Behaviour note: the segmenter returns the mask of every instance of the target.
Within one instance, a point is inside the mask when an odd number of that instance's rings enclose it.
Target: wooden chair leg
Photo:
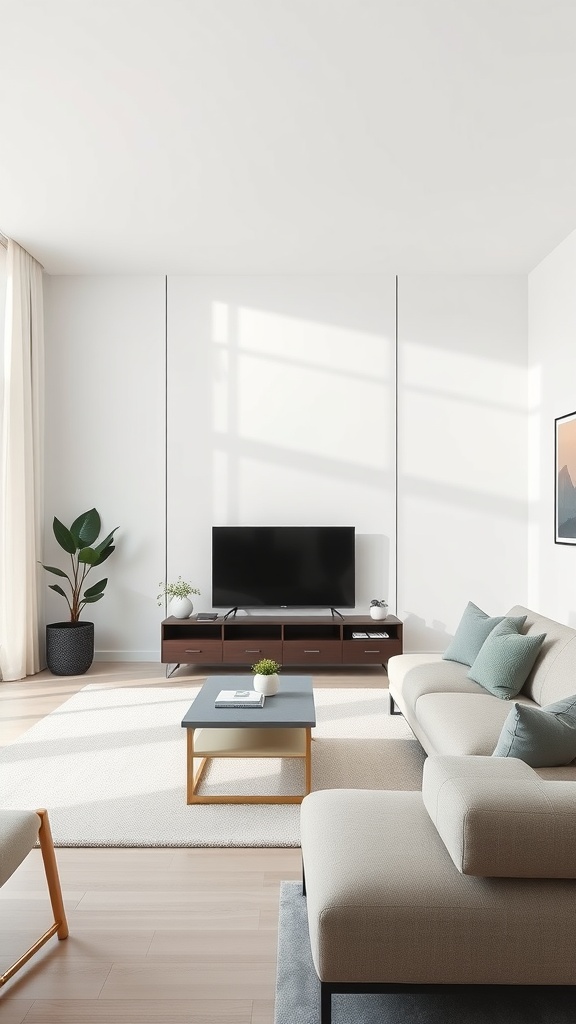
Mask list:
[[[52,936],[57,935],[59,939],[67,939],[69,932],[64,907],[52,836],[47,811],[43,809],[36,810],[41,822],[38,835],[45,871],[50,901],[54,917],[54,922],[32,945],[29,949],[0,976],[0,990]]]
[[[36,812],[42,821],[39,831],[39,842],[45,870],[48,889],[54,917],[54,923],[58,925],[57,934],[58,938],[62,940],[68,937],[69,931],[63,901],[61,887],[49,819],[46,809],[38,809]]]

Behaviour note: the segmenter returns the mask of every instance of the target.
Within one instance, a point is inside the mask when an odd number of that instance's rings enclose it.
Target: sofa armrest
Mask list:
[[[576,878],[576,783],[543,781],[526,763],[512,758],[430,756],[425,763],[422,794],[425,806],[455,865],[461,873],[474,876]]]

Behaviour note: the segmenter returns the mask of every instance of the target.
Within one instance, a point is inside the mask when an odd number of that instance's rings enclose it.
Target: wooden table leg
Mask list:
[[[194,728],[186,728],[187,740],[187,803],[191,803],[193,798],[194,792]]]
[[[311,728],[306,728],[305,731],[306,737],[305,760],[305,793],[309,794],[311,791],[312,771],[311,750]]]

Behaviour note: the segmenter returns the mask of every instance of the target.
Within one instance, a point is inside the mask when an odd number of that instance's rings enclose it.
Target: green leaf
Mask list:
[[[99,534],[101,527],[101,522],[99,514],[94,507],[88,511],[83,513],[75,520],[70,529],[70,531],[76,542],[78,548],[87,547],[93,545]]]
[[[73,554],[76,552],[78,546],[71,532],[54,516],[53,523],[53,532],[60,546],[68,553]]]
[[[67,598],[67,596],[63,589],[58,585],[54,584],[55,585],[49,585],[49,589],[51,589],[57,593],[61,596],[65,598]]]
[[[85,591],[83,596],[84,600],[90,599],[97,595],[102,595],[102,592],[105,588],[108,582],[108,578],[104,578],[97,583],[92,586]]]
[[[65,577],[63,578],[69,579],[68,575],[63,571],[59,568],[45,565],[42,563],[44,569],[60,577]]]
[[[109,547],[104,550],[98,560],[93,564],[97,565],[101,565],[112,553],[115,549],[115,545],[111,544],[110,543]]]
[[[83,547],[78,553],[78,562],[86,564],[93,566],[98,563],[98,557],[94,549],[89,547]]]
[[[102,594],[98,594],[91,597],[84,597],[83,602],[86,603],[94,603],[100,600],[104,595]]]
[[[114,534],[118,528],[117,526],[112,532],[108,534],[106,538],[95,547],[94,549],[99,555],[103,553],[110,544],[112,540]]]

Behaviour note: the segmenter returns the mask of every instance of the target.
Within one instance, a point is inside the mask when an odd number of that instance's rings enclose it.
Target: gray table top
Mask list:
[[[278,694],[266,697],[263,708],[214,708],[215,700],[220,690],[253,689],[253,675],[218,675],[207,679],[180,724],[186,728],[267,727],[271,728],[288,727],[313,727],[316,723],[315,708],[311,676],[294,676],[279,674],[280,686]]]

